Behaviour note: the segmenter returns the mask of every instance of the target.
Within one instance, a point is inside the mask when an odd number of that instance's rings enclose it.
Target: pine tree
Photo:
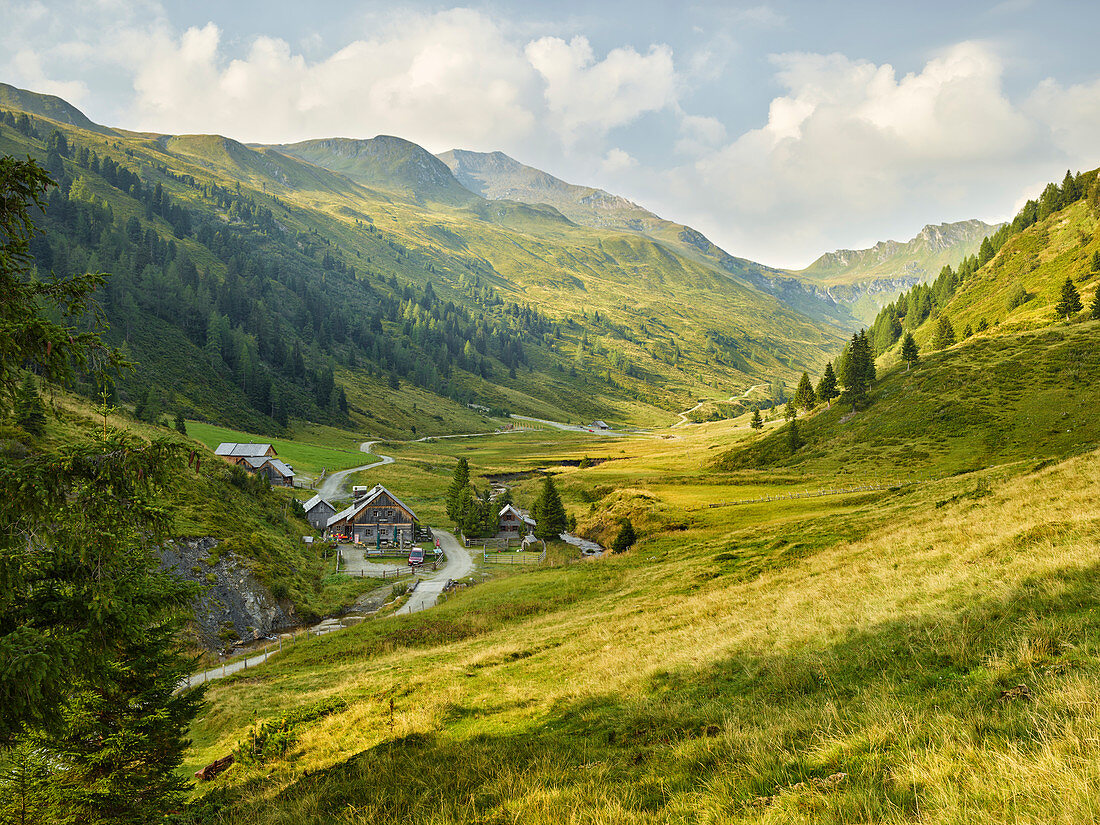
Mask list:
[[[456,526],[460,526],[463,510],[463,491],[469,486],[469,470],[468,461],[462,456],[459,459],[446,495],[446,510],[448,517]]]
[[[919,363],[919,349],[911,333],[906,333],[905,337],[903,340],[901,351],[901,358],[907,362],[907,372],[913,363]]]
[[[46,417],[45,408],[39,396],[33,379],[29,373],[25,377],[16,394],[13,403],[13,422],[31,435],[38,436],[43,434],[46,423]]]
[[[864,331],[853,335],[848,356],[844,364],[844,372],[842,379],[844,383],[846,399],[854,406],[858,406],[866,401],[870,385],[875,376],[875,369],[873,357]]]
[[[826,364],[825,370],[816,390],[816,395],[819,401],[826,403],[831,407],[831,400],[839,395],[836,375],[831,362]]]
[[[536,521],[535,536],[543,540],[556,539],[561,533],[566,531],[568,525],[567,518],[562,502],[550,475],[545,475],[543,481],[543,485],[533,511]]]
[[[764,425],[759,408],[754,407],[753,410],[750,422],[750,427],[756,430],[761,430]]]
[[[37,737],[36,743],[45,759],[49,806],[68,820],[89,823],[145,823],[184,802],[189,785],[177,772],[187,746],[186,731],[202,704],[203,688],[177,693],[180,682],[191,672],[191,662],[175,639],[173,623],[161,622],[149,628],[144,635],[129,642],[113,664],[111,678],[103,683],[77,684],[74,697],[68,704],[62,729],[56,735]]]
[[[1056,314],[1060,316],[1065,316],[1068,322],[1071,316],[1076,313],[1081,311],[1082,305],[1079,294],[1071,278],[1067,277],[1062,287],[1061,298],[1055,309]]]
[[[186,435],[187,433],[185,420],[182,411],[177,411],[174,420],[174,429],[182,435]]]
[[[1095,294],[1091,310],[1091,317],[1094,319],[1100,319],[1100,284],[1098,284]]]
[[[630,518],[624,518],[621,523],[620,529],[612,544],[612,549],[613,553],[619,554],[624,552],[636,543],[636,535]]]
[[[788,399],[784,411],[784,416],[787,421],[793,421],[797,415],[797,411],[792,399]]]
[[[797,421],[791,420],[788,426],[788,446],[789,452],[793,454],[802,445],[802,441],[797,424]]]
[[[944,315],[939,318],[932,342],[932,348],[936,350],[940,350],[948,348],[952,346],[956,343],[956,338],[954,329],[948,317]]]
[[[1091,272],[1100,272],[1100,251],[1094,251],[1091,260]]]
[[[804,372],[797,387],[794,398],[795,404],[807,412],[813,408],[815,404],[815,395],[813,387],[807,373]]]

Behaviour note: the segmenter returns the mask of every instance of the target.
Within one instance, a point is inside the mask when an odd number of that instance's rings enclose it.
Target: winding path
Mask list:
[[[689,423],[688,416],[709,401],[717,399],[704,399],[699,401],[696,405],[685,411],[677,414],[680,420],[672,425],[671,428],[678,428],[684,426]],[[732,395],[725,403],[730,403],[747,398],[749,394],[758,389],[769,386],[765,384],[758,384],[752,386],[740,395]]]
[[[325,478],[317,491],[318,495],[327,500],[346,498],[350,497],[350,492],[343,492],[341,489],[347,477],[352,474],[388,464],[394,463],[394,457],[377,454],[380,460],[372,463],[335,472]],[[363,442],[360,446],[360,450],[365,453],[372,453],[372,447],[381,442],[377,441]]]

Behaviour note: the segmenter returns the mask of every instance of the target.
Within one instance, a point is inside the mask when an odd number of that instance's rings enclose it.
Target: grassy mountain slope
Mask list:
[[[438,156],[466,188],[492,200],[514,200],[529,204],[545,204],[553,207],[574,222],[586,226],[640,233],[659,241],[679,256],[685,256],[736,280],[777,297],[789,307],[826,325],[844,329],[854,326],[855,320],[823,290],[809,288],[800,280],[783,271],[731,255],[692,228],[661,218],[627,199],[596,188],[570,184],[543,171],[523,164],[500,152],[481,153],[464,150],[451,150]]]
[[[19,111],[47,118],[60,123],[64,123],[82,129],[107,135],[115,134],[114,130],[94,123],[75,107],[59,97],[26,91],[5,83],[0,83],[0,108]]]
[[[469,191],[459,184],[440,160],[412,142],[397,137],[381,135],[371,139],[362,140],[338,138],[322,139],[271,147],[280,152],[340,173],[368,187],[411,193],[426,200],[457,205],[474,200]]]
[[[969,471],[993,464],[1058,458],[1100,445],[1100,419],[1094,414],[1093,379],[1100,369],[1100,321],[1011,334],[976,336],[948,350],[924,355],[920,364],[906,371],[904,363],[887,368],[872,389],[870,406],[854,414],[848,405],[834,404],[797,423],[805,445],[791,454],[785,427],[733,448],[718,460],[717,467],[727,470],[782,467],[801,472],[851,478],[881,477],[892,480]]]
[[[446,187],[417,192],[423,174],[455,181],[443,164],[404,140],[312,142],[308,150],[348,173],[335,172],[268,148],[251,148],[219,136],[163,136],[120,133],[114,139],[38,118],[37,136],[6,127],[0,133],[0,150],[45,156],[48,133],[56,127],[69,136],[75,155],[52,160],[69,184],[68,203],[58,202],[45,262],[127,270],[121,280],[136,305],[115,328],[132,341],[157,337],[163,321],[179,327],[189,340],[174,349],[182,367],[210,356],[212,311],[229,319],[218,344],[226,368],[214,365],[260,415],[244,421],[216,415],[218,402],[199,387],[182,396],[187,381],[176,375],[165,403],[256,431],[284,405],[293,417],[347,423],[382,434],[410,433],[413,426],[439,433],[469,401],[564,420],[604,419],[651,424],[712,384],[737,390],[764,376],[791,379],[803,369],[815,369],[840,337],[767,294],[730,279],[712,266],[640,235],[574,226],[552,208],[466,197],[449,204]],[[325,400],[324,370],[331,367],[349,404],[346,414]],[[117,165],[125,187],[76,157],[86,150]],[[81,213],[108,224],[91,247],[77,232]],[[152,245],[155,275],[144,269],[135,238]],[[305,359],[305,377],[286,360],[297,346]],[[395,380],[427,392],[387,393]],[[444,318],[449,305],[466,318],[457,328]],[[159,370],[150,365],[137,376],[148,388]],[[180,276],[182,252],[198,271]],[[252,379],[249,364],[259,362],[261,375]],[[452,399],[437,405],[432,393]]]

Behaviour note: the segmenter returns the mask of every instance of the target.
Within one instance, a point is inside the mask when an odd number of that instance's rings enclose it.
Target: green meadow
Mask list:
[[[1088,429],[1069,441],[1013,406],[997,393],[1006,376],[990,364],[1013,354],[976,340],[927,361],[924,376],[896,368],[883,376],[870,407],[854,417],[837,404],[800,420],[809,439],[802,455],[769,460],[769,442],[785,436],[780,421],[752,434],[744,419],[698,424],[625,439],[549,431],[378,446],[397,463],[364,473],[363,483],[380,481],[434,518],[443,518],[440,497],[459,455],[467,457],[476,486],[505,472],[520,506],[532,503],[540,471],[551,472],[581,533],[608,543],[621,517],[631,517],[640,539],[628,553],[586,561],[564,552],[542,567],[513,570],[455,593],[429,612],[377,621],[307,643],[259,668],[211,687],[209,710],[195,726],[187,772],[226,754],[260,721],[332,696],[347,701],[346,709],[300,727],[285,755],[230,771],[196,790],[197,812],[223,823],[785,822],[1090,823],[1100,814],[1099,599],[1095,559],[1100,546],[1100,463]],[[1043,384],[1074,427],[1085,427],[1079,385],[1062,380],[1063,346],[1081,354],[1090,325],[1061,329],[1062,339],[1021,337],[1017,359],[1030,353],[1035,367],[1017,380]],[[950,374],[998,400],[1001,414],[942,421],[929,414],[921,387]],[[803,498],[789,497],[868,480],[875,474],[920,482],[887,489]],[[889,421],[929,448],[926,456],[893,457]],[[836,439],[846,460],[824,461],[813,444]],[[908,423],[898,422],[901,393],[912,394]],[[740,455],[758,456],[752,467],[728,466]],[[990,445],[970,463],[959,458],[981,444]],[[1006,420],[1023,422],[1000,443]],[[877,463],[859,454],[860,447],[883,453]],[[771,502],[730,504],[769,495]],[[1022,460],[1031,448],[1045,460]]]
[[[186,425],[188,435],[213,450],[222,442],[271,443],[279,457],[298,472],[314,478],[324,470],[331,472],[370,463],[378,460],[376,456],[360,451],[358,442],[349,434],[327,427],[314,426],[301,435],[303,440],[272,437],[243,432],[200,422],[188,421]]]

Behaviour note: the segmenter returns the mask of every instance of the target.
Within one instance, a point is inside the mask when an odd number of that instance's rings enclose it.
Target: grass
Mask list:
[[[310,727],[287,758],[260,771],[234,767],[208,801],[224,822],[772,822],[1092,822],[1100,812],[1100,714],[1091,698],[1100,688],[1100,588],[1096,584],[1100,529],[1092,504],[1100,491],[1100,453],[1090,451],[1084,413],[1071,412],[1076,442],[1027,424],[1037,442],[961,459],[1004,421],[971,422],[957,433],[965,446],[928,452],[924,484],[876,492],[710,509],[711,502],[816,489],[844,477],[839,462],[862,441],[882,450],[882,473],[909,471],[882,443],[902,401],[886,394],[848,424],[864,427],[837,446],[842,458],[715,472],[713,459],[739,439],[756,445],[784,435],[775,423],[758,438],[739,420],[687,426],[651,438],[605,439],[544,432],[386,446],[399,462],[380,469],[413,480],[410,498],[444,487],[457,456],[467,456],[475,479],[503,471],[551,470],[581,533],[604,539],[625,514],[634,520],[640,543],[625,555],[525,570],[457,592],[427,614],[365,623],[336,639],[310,641],[279,663],[212,688],[212,710],[196,728],[187,770],[223,755],[252,722],[319,697],[337,696],[350,702],[347,711]],[[922,378],[888,375],[881,386],[911,395],[912,417],[895,423],[915,443],[939,438],[941,423],[923,411],[934,383],[953,373],[978,396],[1005,379],[986,359],[1035,365],[1020,378],[1021,393],[1037,374],[1055,376],[1034,409],[1077,410],[1078,384],[1057,379],[1066,363],[1090,364],[1082,352],[1090,327],[1058,341],[1039,333],[968,354],[966,347],[930,361]],[[537,481],[523,474],[512,482],[518,503],[530,504]],[[1006,403],[1006,421],[1027,421]],[[565,463],[588,455],[586,468]]]
[[[221,755],[253,720],[328,695],[347,699],[349,710],[311,726],[288,757],[259,771],[238,767],[226,775],[224,822],[515,821],[701,822],[1000,821],[1009,822],[1090,821],[1096,815],[1100,717],[1089,698],[1100,686],[1095,641],[1100,625],[1094,554],[1100,547],[1100,524],[1088,505],[1100,490],[1097,456],[1092,454],[990,481],[979,496],[972,476],[878,496],[702,513],[684,530],[652,535],[626,556],[524,572],[457,593],[428,614],[360,625],[336,638],[311,641],[263,669],[212,688],[213,711],[194,729],[196,747],[187,768]],[[675,443],[637,440],[624,460],[561,471],[563,490],[629,476],[681,517],[697,517],[685,504],[709,497],[690,472],[672,478],[661,467],[675,450],[686,471],[703,472],[708,439],[687,435]],[[1001,697],[1021,683],[1032,698]]]
[[[257,435],[195,421],[186,422],[188,435],[213,450],[222,442],[271,443],[280,459],[293,466],[296,472],[311,477],[317,477],[324,468],[330,472],[370,463],[378,460],[376,456],[362,452],[348,434],[332,428],[314,425],[303,434],[303,439],[280,439]],[[317,438],[316,442],[309,441],[310,437]]]

